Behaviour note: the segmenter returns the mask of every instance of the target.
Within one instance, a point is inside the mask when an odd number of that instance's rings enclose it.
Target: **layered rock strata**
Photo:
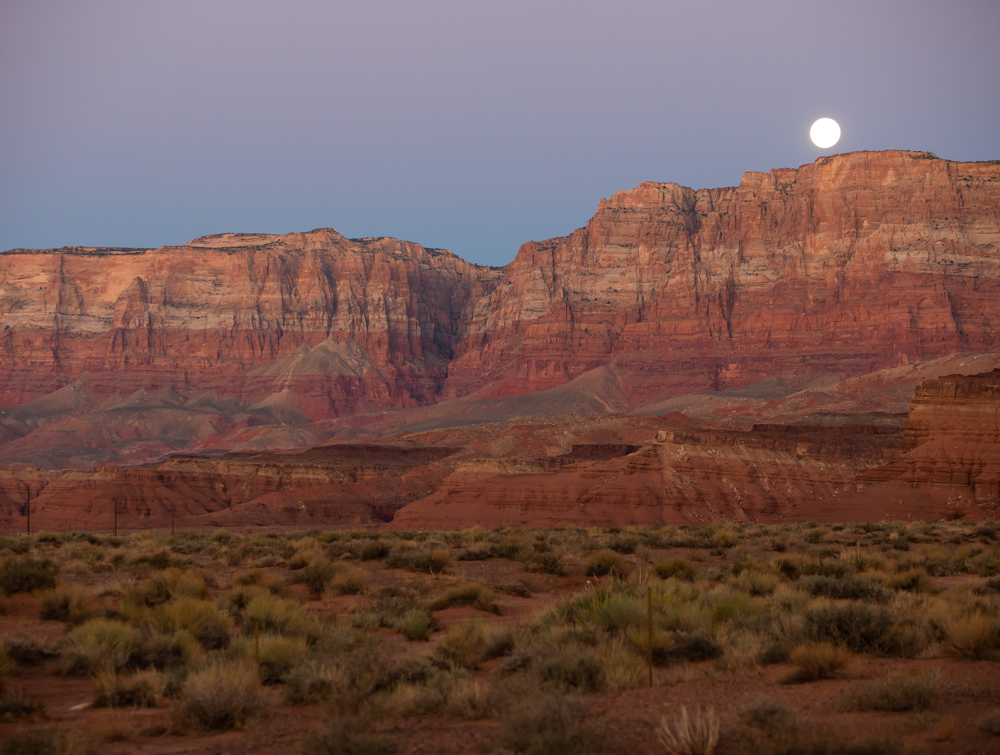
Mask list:
[[[602,201],[588,225],[566,237],[523,245],[494,291],[478,302],[449,374],[446,389],[450,397],[483,390],[483,395],[525,394],[565,382],[597,366],[611,363],[624,375],[634,402],[689,392],[732,388],[772,376],[820,373],[858,374],[963,350],[989,350],[1000,342],[1000,163],[955,163],[925,153],[889,151],[838,154],[798,168],[745,174],[739,187],[697,191],[669,183],[646,183]]]
[[[370,407],[416,406],[436,400],[472,303],[490,289],[498,272],[464,262],[449,252],[387,238],[347,239],[328,228],[310,232],[282,235],[225,234],[198,239],[184,246],[145,250],[84,249],[12,250],[0,256],[0,406],[18,404],[53,392],[86,375],[91,404],[110,396],[169,387],[185,396],[206,392],[281,403],[281,391],[291,392],[290,408],[315,418],[358,412]]]

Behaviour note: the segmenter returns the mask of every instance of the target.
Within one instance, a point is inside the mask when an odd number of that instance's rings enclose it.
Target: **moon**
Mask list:
[[[820,118],[812,124],[810,131],[810,137],[814,144],[820,148],[825,149],[833,146],[839,141],[841,134],[841,130],[839,124],[834,120],[830,118]]]

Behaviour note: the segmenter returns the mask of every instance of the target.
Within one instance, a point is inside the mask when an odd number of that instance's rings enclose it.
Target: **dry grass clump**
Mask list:
[[[40,612],[40,619],[46,620],[60,621],[73,626],[83,623],[88,620],[96,617],[103,612],[103,606],[93,591],[81,586],[63,585],[39,594]]]
[[[231,622],[228,616],[220,612],[213,602],[189,598],[183,599],[163,605],[156,609],[154,616],[155,625],[163,632],[172,633],[180,631],[188,631],[205,649],[212,650],[227,647],[230,641]]]
[[[659,561],[654,567],[655,573],[662,579],[676,578],[689,581],[693,581],[697,576],[697,569],[689,562],[683,558],[675,557]]]
[[[62,730],[57,724],[18,732],[12,732],[0,745],[0,755],[71,755],[75,752],[75,748]]]
[[[712,707],[696,712],[693,717],[689,717],[685,706],[681,706],[680,716],[671,721],[665,716],[661,718],[658,735],[668,755],[712,755],[719,740],[719,722]]]
[[[315,560],[299,570],[292,581],[296,583],[304,584],[313,598],[321,597],[334,577],[334,567],[328,563]]]
[[[844,648],[828,642],[812,642],[798,645],[789,654],[789,661],[798,669],[789,682],[810,682],[822,679],[831,679],[849,663],[851,656],[850,652]]]
[[[585,575],[590,576],[605,576],[611,574],[624,575],[627,569],[626,562],[623,556],[610,549],[601,549],[590,554],[585,561]]]
[[[410,548],[398,547],[389,553],[384,562],[386,568],[399,568],[434,574],[439,574],[445,571],[451,563],[451,557],[447,548],[437,547],[430,547]]]
[[[501,744],[514,752],[533,753],[540,755],[549,753],[586,754],[604,751],[609,729],[598,719],[592,716],[588,705],[583,697],[576,693],[564,694],[553,691],[539,691],[520,680],[509,686],[502,685],[491,693],[493,715],[501,724]]]
[[[500,610],[496,602],[496,595],[493,590],[479,582],[468,582],[450,586],[436,599],[430,605],[431,610],[438,611],[456,605],[470,605],[477,609],[499,614]]]
[[[50,558],[40,559],[23,556],[16,556],[12,558],[5,558],[0,565],[0,593],[7,595],[55,588],[56,584],[56,577],[58,573],[58,566]]]
[[[165,687],[165,681],[162,675],[154,670],[141,671],[129,674],[121,674],[114,671],[102,670],[95,676],[100,691],[92,707],[133,708],[156,707],[162,699]]]
[[[253,634],[255,626],[259,632],[275,634],[314,637],[318,635],[319,629],[317,621],[306,613],[298,603],[283,599],[268,593],[257,593],[247,604],[242,613],[244,632]]]
[[[24,665],[36,665],[44,661],[59,657],[60,653],[56,646],[43,643],[37,636],[22,633],[6,638],[4,645],[7,653],[16,663]]]
[[[120,621],[109,619],[94,619],[77,627],[69,633],[60,653],[60,665],[63,673],[73,675],[93,674],[105,669],[118,670],[126,668],[132,661],[140,646],[140,635],[136,629]]]
[[[11,680],[18,672],[18,666],[16,661],[10,656],[5,643],[0,642],[0,695],[7,693],[11,687]]]
[[[396,738],[390,734],[373,730],[373,721],[364,716],[350,715],[334,717],[328,721],[324,730],[306,735],[300,744],[301,752],[311,755],[342,755],[346,753],[363,753],[367,755],[389,755],[400,751],[400,745]]]
[[[330,585],[331,592],[335,595],[359,595],[364,593],[370,580],[369,574],[363,569],[351,566],[347,566],[338,570]]]
[[[243,662],[216,662],[190,675],[184,684],[180,699],[173,710],[178,727],[206,730],[227,730],[242,727],[248,718],[260,712],[264,706],[257,670],[250,664]]]
[[[1000,643],[1000,623],[993,617],[977,612],[967,615],[943,614],[935,618],[935,622],[945,637],[944,647],[951,655],[972,660],[994,659],[997,655],[997,650]]]
[[[895,712],[927,710],[932,707],[939,693],[940,683],[936,672],[919,676],[894,676],[857,685],[843,695],[842,706],[850,710]]]
[[[979,720],[977,726],[979,730],[991,736],[996,736],[1000,735],[1000,710],[996,710]]]

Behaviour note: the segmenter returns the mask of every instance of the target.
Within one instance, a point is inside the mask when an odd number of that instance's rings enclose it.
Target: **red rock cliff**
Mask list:
[[[891,151],[842,154],[794,169],[746,174],[739,187],[696,191],[673,184],[646,183],[602,201],[587,226],[564,238],[524,244],[495,290],[479,302],[450,371],[445,394],[457,397],[485,389],[484,396],[519,395],[558,385],[600,365],[613,363],[636,403],[658,396],[741,386],[769,376],[824,371],[858,374],[963,350],[996,348],[1000,333],[1000,163],[954,163],[926,153]]]
[[[368,406],[393,407],[416,406],[436,400],[471,303],[491,288],[496,272],[464,262],[449,252],[387,238],[348,240],[328,228],[283,236],[226,234],[198,239],[184,246],[149,250],[67,249],[35,251],[13,250],[0,256],[0,406],[16,404],[47,394],[85,375],[91,395],[102,396],[169,387],[191,394],[207,391],[259,399],[292,388],[298,408],[317,418],[355,412]]]

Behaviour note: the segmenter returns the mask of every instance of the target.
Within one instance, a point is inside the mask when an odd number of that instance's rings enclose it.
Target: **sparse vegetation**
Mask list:
[[[38,634],[10,634],[0,644],[0,717],[41,722],[42,708],[23,693],[21,678],[90,676],[99,688],[94,706],[111,709],[86,714],[88,741],[135,741],[166,723],[164,700],[174,700],[173,731],[215,731],[248,726],[266,707],[317,706],[330,723],[301,741],[302,751],[394,751],[403,746],[414,717],[451,731],[474,719],[503,747],[516,752],[591,752],[617,724],[602,718],[604,696],[650,684],[674,686],[692,702],[666,712],[665,747],[674,752],[709,752],[710,714],[698,707],[698,683],[776,663],[789,664],[796,682],[823,683],[846,716],[855,711],[887,720],[903,712],[921,716],[929,740],[970,736],[944,726],[951,703],[939,676],[911,672],[914,656],[972,669],[968,662],[1000,658],[1000,549],[991,526],[947,522],[934,524],[796,525],[704,525],[677,527],[430,532],[186,533],[170,538],[149,534],[116,537],[54,533],[39,538],[0,538],[8,611],[57,624]],[[876,736],[857,742],[817,729],[808,714],[762,699],[715,729],[727,752],[892,752],[896,744]],[[995,715],[985,708],[976,714],[975,737],[1000,732]],[[888,669],[886,679],[867,679],[865,655]],[[70,749],[81,734],[70,734],[35,733]],[[136,716],[158,716],[165,722],[143,729]]]

